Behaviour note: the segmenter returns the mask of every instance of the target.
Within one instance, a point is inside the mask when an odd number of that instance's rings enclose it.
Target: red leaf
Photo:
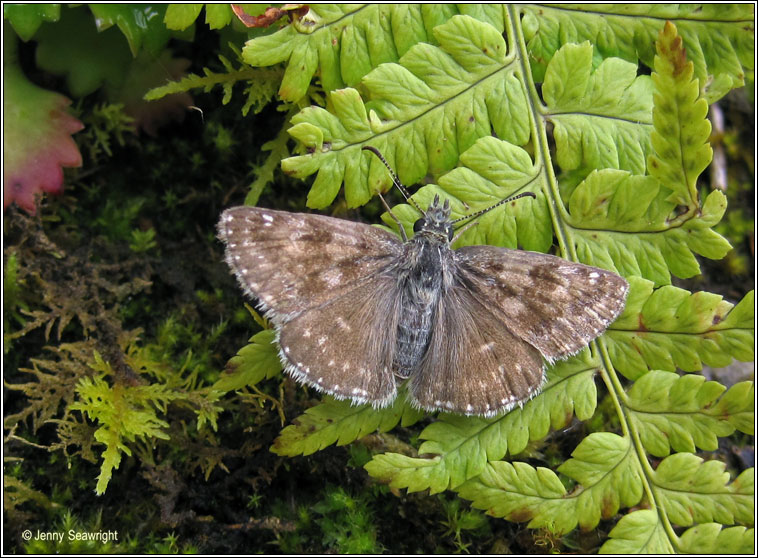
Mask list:
[[[61,194],[63,187],[63,167],[77,167],[82,165],[82,157],[71,135],[84,127],[82,123],[64,111],[71,101],[65,97],[39,87],[29,82],[17,66],[9,62],[3,69],[5,95],[3,104],[4,116],[3,127],[4,139],[3,150],[4,168],[3,173],[4,195],[4,208],[14,202],[33,215],[36,211],[35,198],[43,192]]]

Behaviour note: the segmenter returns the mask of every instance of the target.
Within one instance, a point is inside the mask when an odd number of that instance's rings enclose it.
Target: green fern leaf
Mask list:
[[[524,199],[507,207],[501,206],[487,213],[477,220],[477,225],[464,232],[455,246],[487,244],[512,248],[520,247],[534,251],[547,252],[553,243],[553,231],[545,193],[547,186],[544,175],[533,163],[530,156],[524,149],[493,137],[483,137],[461,155],[460,160],[463,165],[447,173],[440,178],[439,185],[428,185],[418,190],[412,197],[422,207],[428,207],[435,195],[439,194],[450,201],[452,210],[451,217],[457,218],[491,206],[508,197],[527,190],[534,190],[537,199]],[[412,235],[413,225],[419,217],[418,211],[409,204],[396,205],[393,211],[403,225],[408,236]],[[388,225],[393,226],[396,222],[386,213],[383,218]]]
[[[374,431],[387,432],[400,423],[404,426],[408,426],[416,422],[422,415],[408,404],[404,397],[398,397],[392,406],[382,409],[375,409],[370,405],[352,405],[350,401],[328,398],[320,404],[310,408],[302,415],[295,420],[293,425],[287,426],[276,439],[271,448],[272,452],[282,456],[309,455],[334,443],[340,446],[350,443]]]
[[[660,204],[660,187],[653,177],[632,176],[623,171],[606,169],[593,172],[573,190],[569,200],[570,214],[566,221],[571,227],[567,232],[569,241],[575,246],[578,258],[585,263],[616,271],[625,276],[639,275],[653,281],[658,285],[670,284],[670,274],[688,278],[700,272],[699,265],[692,252],[696,252],[711,258],[722,258],[731,247],[727,241],[709,228],[720,220],[726,208],[726,198],[719,192],[712,192],[697,216],[675,225],[669,219],[672,206]]]
[[[522,452],[529,442],[546,436],[550,428],[560,429],[570,422],[574,412],[582,420],[590,418],[594,412],[596,404],[596,390],[594,378],[598,365],[587,350],[574,358],[553,367],[548,371],[548,381],[540,396],[503,416],[489,419],[446,414],[423,430],[419,437],[425,441],[419,449],[419,454],[435,457],[419,458],[389,453],[374,456],[365,467],[373,477],[390,483],[393,488],[407,488],[411,492],[429,489],[433,494],[454,488],[483,471],[488,461],[501,459],[508,452],[513,455]]]
[[[619,555],[642,554],[673,554],[675,551],[667,534],[656,512],[652,510],[638,510],[622,517],[615,527],[609,533],[609,539],[600,549],[600,554],[615,554]]]
[[[266,378],[271,378],[281,373],[282,367],[278,354],[278,349],[274,341],[276,332],[272,329],[267,329],[256,334],[250,339],[250,343],[239,350],[236,356],[231,358],[227,365],[225,374],[221,376],[211,388],[211,391],[227,392],[237,390],[247,386],[254,385]]]
[[[718,438],[732,434],[736,428],[731,421],[732,414],[745,417],[740,423],[747,426],[748,420],[752,431],[753,401],[746,396],[752,394],[752,382],[744,382],[733,387],[723,396],[718,405],[713,404],[727,388],[714,381],[706,382],[704,377],[696,375],[680,376],[676,373],[653,370],[639,378],[630,389],[624,404],[629,413],[629,418],[639,432],[642,443],[646,450],[653,455],[661,457],[668,456],[670,449],[683,452],[695,452],[697,448],[714,452],[718,447]]]
[[[317,71],[324,91],[332,91],[343,87],[357,85],[363,76],[382,63],[395,62],[414,45],[421,43],[436,44],[431,30],[457,13],[466,13],[492,25],[502,33],[504,28],[503,7],[498,5],[417,5],[401,4],[347,5],[321,4],[311,6],[306,16],[274,34],[249,41],[243,52],[246,63],[256,66],[268,66],[287,61],[287,66],[279,93],[284,100],[296,102],[305,96],[311,80]]]
[[[520,70],[512,54],[507,56],[505,41],[495,28],[472,18],[457,16],[433,30],[441,47],[424,44],[415,45],[395,64],[384,64],[367,74],[362,81],[372,100],[364,106],[357,91],[348,88],[328,95],[334,114],[318,107],[306,108],[292,119],[294,126],[288,131],[311,153],[282,161],[282,168],[289,174],[302,178],[319,170],[307,201],[310,207],[324,207],[334,199],[343,180],[347,204],[352,207],[366,203],[376,190],[386,190],[391,183],[381,163],[361,154],[361,146],[369,142],[381,151],[403,181],[411,185],[428,173],[437,174],[453,167],[462,153],[481,137],[491,135],[492,128],[504,140],[517,145],[524,145],[529,139],[529,112],[522,82],[517,76]]]
[[[653,153],[647,158],[651,176],[643,178],[633,177],[608,169],[593,173],[572,191],[569,202],[571,231],[569,235],[580,259],[589,264],[617,270],[624,275],[640,275],[660,284],[670,284],[670,274],[685,278],[698,274],[700,267],[692,252],[711,258],[722,258],[731,247],[727,241],[710,228],[720,220],[726,208],[726,198],[719,190],[710,193],[701,208],[695,181],[713,157],[709,142],[710,124],[706,117],[708,108],[706,100],[700,97],[697,80],[692,80],[692,64],[687,62],[674,26],[667,24],[659,39],[653,81],[655,85],[652,141]],[[623,209],[628,206],[635,207],[632,214]],[[633,203],[629,197],[633,195],[639,196]],[[646,233],[634,235],[624,234],[629,232]],[[557,54],[554,60],[563,60]]]
[[[588,40],[595,45],[597,58],[618,57],[637,65],[638,59],[653,68],[654,46],[662,21],[675,21],[683,40],[688,56],[694,63],[696,76],[702,85],[708,84],[704,93],[709,103],[714,102],[732,89],[744,85],[744,78],[754,67],[754,52],[753,37],[754,15],[749,5],[726,4],[623,4],[596,6],[584,4],[556,6],[522,5],[524,34],[533,57],[532,70],[535,81],[542,81],[546,65],[564,43],[579,43]]]
[[[678,525],[689,526],[698,523],[716,522],[728,525],[737,523],[752,526],[754,518],[754,489],[753,480],[754,472],[752,468],[745,470],[729,485],[729,473],[725,471],[726,464],[718,460],[704,461],[691,453],[678,453],[665,458],[659,465],[650,479],[654,487],[656,498],[670,520]]]
[[[733,385],[721,399],[709,410],[709,414],[720,419],[720,420],[729,422],[735,429],[750,435],[754,435],[754,401],[755,403],[754,384],[751,380]]]
[[[568,495],[555,473],[547,469],[533,467],[524,463],[490,462],[479,476],[466,482],[458,491],[461,496],[471,500],[474,507],[487,510],[489,514],[515,521],[529,521],[529,527],[545,527],[557,534],[567,533],[578,525],[585,529],[594,528],[601,518],[611,518],[621,506],[637,505],[642,496],[642,485],[638,466],[628,439],[609,433],[593,433],[582,441],[573,453],[573,458],[562,464],[559,470],[582,485]]]
[[[588,41],[578,45],[566,45],[557,52],[547,69],[542,91],[549,112],[546,116],[555,126],[556,162],[564,171],[578,168],[593,169],[609,168],[626,170],[638,174],[645,173],[647,156],[650,151],[650,134],[652,127],[652,82],[648,76],[637,76],[637,65],[617,58],[606,59],[592,72],[593,47]]]
[[[708,141],[711,130],[710,122],[707,118],[708,102],[699,95],[698,79],[693,79],[693,63],[687,60],[682,44],[682,40],[673,24],[668,21],[656,44],[655,71],[652,76],[655,87],[655,107],[653,111],[654,130],[651,137],[655,152],[649,159],[650,174],[658,179],[672,193],[665,200],[674,204],[684,206],[691,212],[698,206],[697,178],[712,160],[712,149]]]
[[[755,554],[755,544],[754,529],[740,526],[725,528],[716,523],[705,523],[691,528],[684,532],[680,538],[678,547],[681,553],[712,555],[745,554]]]
[[[616,514],[620,506],[629,507],[637,504],[641,500],[643,487],[640,478],[639,464],[634,453],[629,439],[607,432],[595,432],[586,437],[577,447],[572,454],[572,458],[561,465],[557,471],[570,477],[583,486],[575,496],[579,501],[577,505],[578,524],[584,529],[594,528],[601,518],[609,518]]]
[[[718,295],[705,292],[693,293],[671,286],[654,289],[652,282],[630,276],[630,291],[624,312],[609,329],[604,337],[615,368],[630,379],[637,379],[649,369],[674,371],[677,367],[690,372],[701,370],[704,364],[714,367],[722,367],[731,363],[733,358],[745,362],[753,360],[753,304],[754,296],[751,290],[736,307],[725,301]]]
[[[462,485],[458,491],[459,495],[470,500],[475,508],[487,510],[487,514],[519,522],[529,521],[529,528],[547,527],[552,532],[558,534],[567,533],[576,527],[576,500],[568,496],[565,488],[556,474],[549,469],[540,467],[536,468],[522,462],[493,461],[489,463],[480,475]]]

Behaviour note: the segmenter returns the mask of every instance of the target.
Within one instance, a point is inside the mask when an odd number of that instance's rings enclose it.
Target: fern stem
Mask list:
[[[544,192],[554,231],[561,252],[568,260],[579,261],[573,244],[566,241],[568,233],[563,223],[568,216],[560,200],[560,196],[556,177],[550,161],[548,137],[544,119],[540,117],[544,111],[532,77],[531,68],[528,61],[529,56],[519,18],[519,6],[509,5],[507,9],[506,28],[509,43],[517,52],[516,58],[520,64],[523,80],[529,90],[525,96],[531,107],[530,116],[534,149],[534,161],[540,163],[550,188],[550,192]]]
[[[677,547],[678,538],[664,510],[657,503],[654,489],[649,480],[653,472],[647,458],[647,453],[641,441],[639,433],[633,424],[628,421],[624,411],[625,405],[622,400],[626,399],[625,391],[612,365],[605,342],[599,340],[594,342],[600,353],[603,364],[601,374],[605,383],[616,410],[624,437],[631,437],[640,466],[640,479],[651,508],[656,511],[672,544],[672,549]]]

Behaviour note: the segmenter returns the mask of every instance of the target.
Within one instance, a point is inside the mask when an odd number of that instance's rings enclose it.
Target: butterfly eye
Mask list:
[[[420,218],[414,223],[413,227],[414,233],[419,233],[423,228],[425,224],[425,220],[424,218]]]
[[[447,227],[447,232],[448,240],[451,241],[452,241],[454,234],[454,230],[452,226],[453,225],[451,225]]]

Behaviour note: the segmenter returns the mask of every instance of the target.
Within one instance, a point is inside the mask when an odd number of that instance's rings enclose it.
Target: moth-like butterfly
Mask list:
[[[292,213],[254,207],[234,207],[223,212],[218,227],[219,238],[226,244],[226,260],[246,293],[258,302],[277,329],[281,358],[286,371],[297,380],[342,399],[383,407],[395,400],[400,382],[406,381],[411,402],[424,410],[491,416],[522,404],[540,391],[545,379],[545,364],[577,353],[605,330],[623,310],[629,284],[615,273],[545,254],[490,246],[467,246],[452,250],[456,224],[531,193],[523,193],[462,219],[452,220],[449,202],[436,198],[415,224],[413,238],[401,238],[386,230],[365,224],[313,214]],[[406,190],[376,148],[364,147],[377,155],[387,167],[396,185],[412,204]]]

